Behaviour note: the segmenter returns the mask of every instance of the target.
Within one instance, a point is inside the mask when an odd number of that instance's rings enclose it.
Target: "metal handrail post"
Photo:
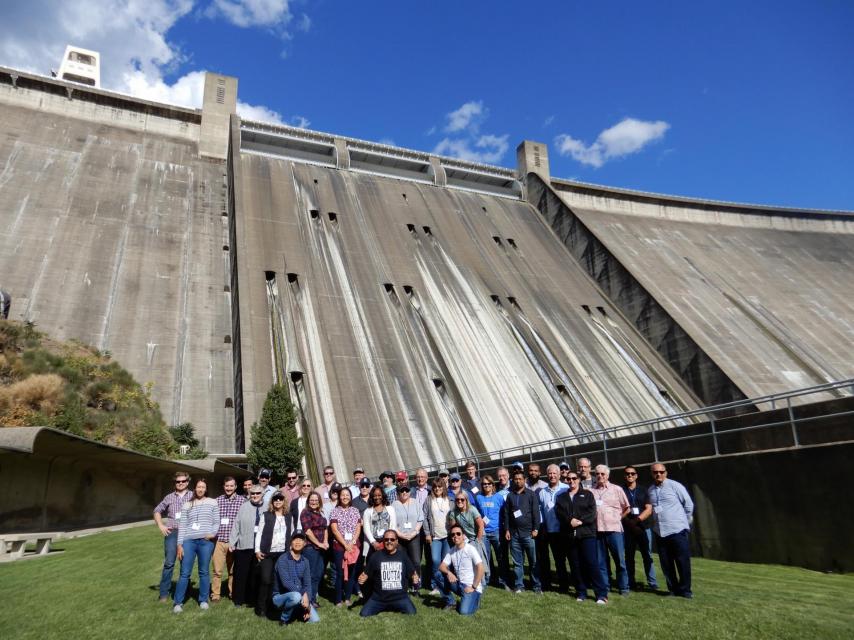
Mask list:
[[[790,398],[787,398],[786,400],[789,419],[792,431],[793,441],[795,447],[799,447],[800,445],[798,436],[796,423],[794,417],[793,410]]]
[[[603,452],[605,462],[603,463],[607,466],[609,466],[608,456],[607,443],[607,434],[603,434],[604,437],[602,438]]]
[[[717,433],[715,427],[715,420],[713,415],[710,420],[710,424],[713,441],[714,447],[715,456],[720,456],[719,449],[717,438]]]

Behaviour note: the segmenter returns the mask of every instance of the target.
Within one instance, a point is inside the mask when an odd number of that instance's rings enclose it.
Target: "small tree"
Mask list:
[[[269,468],[281,477],[287,468],[300,468],[304,454],[303,446],[295,427],[295,411],[285,386],[277,384],[270,389],[265,400],[260,419],[251,426],[251,444],[246,457],[254,469]]]

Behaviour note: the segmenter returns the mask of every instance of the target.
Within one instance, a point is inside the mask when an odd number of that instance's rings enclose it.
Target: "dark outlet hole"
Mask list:
[[[412,295],[413,291],[413,287],[405,284],[403,288],[405,293],[409,295]]]
[[[298,371],[295,371],[290,373],[290,377],[292,382],[295,383],[302,381],[303,377],[303,373]]]
[[[600,306],[597,306],[596,308],[603,316],[606,315],[607,315],[605,310],[604,307]]]
[[[228,285],[224,285],[223,290],[223,292],[229,293],[230,291],[230,286]]]
[[[317,219],[319,216],[319,211],[315,209],[311,209],[310,212],[310,217],[313,219]]]
[[[267,270],[269,271],[265,271],[265,278],[267,282],[275,280],[276,276],[276,272],[275,271],[271,271]]]
[[[224,343],[227,344],[231,344],[232,340],[230,335],[226,335],[225,337],[224,335]]]
[[[415,225],[413,224],[406,224],[407,228],[411,233],[415,233]]]
[[[287,281],[292,284],[298,282],[298,274],[294,273],[288,273],[287,276]]]
[[[333,212],[328,212],[328,216],[330,221],[335,222],[337,219],[337,213]]]
[[[228,251],[229,249],[229,245],[226,244],[222,246],[223,251]]]
[[[588,315],[591,313],[589,305],[584,304],[586,305],[581,305],[583,309]]]
[[[428,235],[432,235],[432,232],[430,227],[428,226],[424,226],[423,229],[424,233]]]
[[[432,381],[435,387],[435,388],[439,389],[443,386],[443,382],[441,379],[435,378]]]
[[[228,396],[225,400],[225,408],[233,408],[233,399],[229,397]]]
[[[384,283],[383,286],[385,289],[385,291],[390,293],[393,292],[394,288],[393,284],[389,283]]]

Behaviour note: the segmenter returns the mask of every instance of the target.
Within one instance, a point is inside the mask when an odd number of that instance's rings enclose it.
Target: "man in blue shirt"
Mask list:
[[[275,571],[275,583],[272,601],[275,606],[282,609],[280,624],[284,625],[297,620],[314,623],[320,620],[316,610],[309,603],[309,593],[311,589],[311,578],[308,560],[302,557],[302,552],[305,546],[305,535],[301,530],[292,534],[290,545],[290,551],[281,555],[276,564]]]
[[[689,532],[693,511],[693,503],[685,487],[678,482],[668,479],[665,465],[656,462],[652,467],[652,475],[654,483],[648,490],[650,503],[653,509],[653,532],[655,536],[659,553],[659,558],[666,580],[668,591],[673,594],[692,599]]]

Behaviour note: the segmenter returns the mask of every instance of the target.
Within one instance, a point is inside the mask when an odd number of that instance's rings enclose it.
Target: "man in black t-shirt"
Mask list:
[[[384,532],[382,540],[384,548],[371,556],[365,570],[358,576],[358,584],[363,585],[370,579],[372,593],[360,612],[361,617],[373,616],[385,611],[396,611],[406,614],[416,614],[416,608],[407,594],[410,584],[415,585],[419,584],[419,576],[407,553],[399,553],[397,532],[392,529]]]
[[[627,566],[629,586],[631,590],[639,590],[639,584],[635,578],[635,552],[640,551],[643,561],[648,587],[653,590],[657,589],[657,583],[655,570],[651,553],[651,531],[649,527],[652,521],[653,508],[646,488],[637,484],[638,473],[636,468],[628,465],[624,470],[625,483],[623,489],[630,506],[630,511],[623,519],[625,550],[625,558]]]

